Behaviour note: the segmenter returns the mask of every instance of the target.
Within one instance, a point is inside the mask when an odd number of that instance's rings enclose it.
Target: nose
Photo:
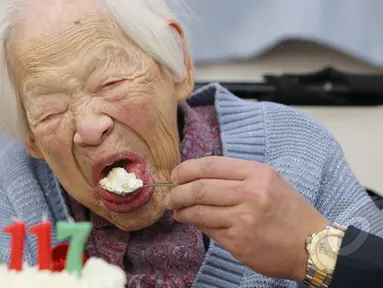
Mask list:
[[[114,126],[113,120],[108,116],[104,114],[99,115],[95,115],[87,115],[82,117],[77,123],[76,131],[74,137],[74,143],[80,145],[89,145],[93,146],[100,145],[105,138],[112,130]]]

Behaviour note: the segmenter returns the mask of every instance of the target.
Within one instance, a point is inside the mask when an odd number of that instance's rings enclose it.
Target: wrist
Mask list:
[[[303,282],[306,276],[307,270],[307,264],[309,257],[308,253],[307,252],[305,248],[304,251],[301,252],[301,255],[299,255],[298,264],[294,272],[293,273],[292,279],[296,281]]]

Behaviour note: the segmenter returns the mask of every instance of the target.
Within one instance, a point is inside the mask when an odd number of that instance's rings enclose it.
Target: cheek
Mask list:
[[[152,131],[155,127],[158,111],[155,111],[154,106],[153,108],[154,103],[149,100],[142,97],[142,99],[138,99],[134,101],[122,101],[116,106],[114,118],[120,122],[141,134],[146,131]]]
[[[56,159],[62,161],[62,163],[66,162],[69,158],[67,153],[71,153],[71,148],[72,142],[70,130],[66,129],[64,123],[62,122],[56,126],[54,130],[48,129],[41,133],[36,133],[37,142],[40,144],[42,150],[45,155],[45,157],[49,157],[51,159]]]
[[[71,158],[67,156],[71,151],[66,143],[65,139],[59,134],[58,134],[48,139],[43,139],[41,143],[42,143],[44,154],[51,159],[60,161],[60,164],[64,164]]]

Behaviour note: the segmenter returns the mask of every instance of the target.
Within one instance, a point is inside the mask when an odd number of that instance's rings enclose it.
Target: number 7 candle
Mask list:
[[[66,259],[66,270],[69,272],[74,272],[80,275],[82,270],[83,262],[83,253],[87,239],[92,229],[92,224],[89,222],[69,222],[61,221],[56,224],[56,236],[59,241],[65,240],[68,238],[72,239],[69,248]]]

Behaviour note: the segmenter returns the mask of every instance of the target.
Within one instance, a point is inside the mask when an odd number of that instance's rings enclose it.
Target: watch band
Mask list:
[[[309,258],[307,264],[307,269],[306,276],[304,282],[305,286],[311,288],[328,288],[331,282],[332,278],[332,274],[327,273],[324,271],[322,271],[316,267],[311,259],[311,257],[309,254]],[[347,227],[338,224],[334,222],[326,226],[325,230],[334,229],[339,230],[345,232],[347,228]],[[308,248],[311,243],[312,239],[318,234],[316,233],[313,234],[307,238],[306,244],[306,248]]]
[[[304,282],[305,283],[306,287],[313,288],[328,288],[330,284],[332,279],[332,275],[327,274],[317,269],[316,268],[312,261],[309,258],[308,263],[306,276]]]

